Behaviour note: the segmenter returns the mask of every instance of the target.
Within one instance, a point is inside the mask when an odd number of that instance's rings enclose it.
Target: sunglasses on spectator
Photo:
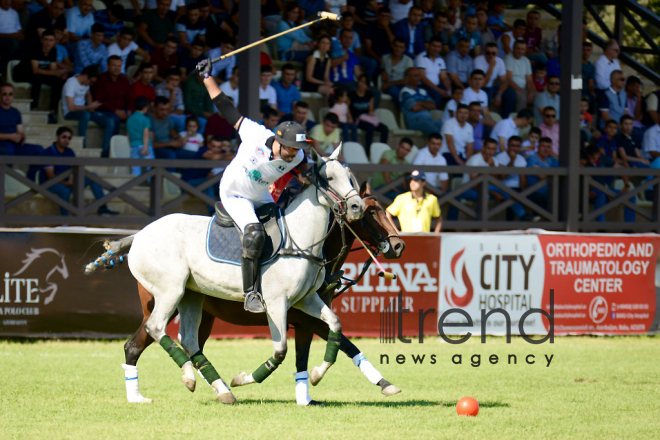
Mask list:
[[[550,82],[547,84],[552,85],[560,85],[560,82]]]
[[[2,96],[12,96],[15,94],[12,92],[4,92],[3,91]]]
[[[497,55],[497,52],[492,52],[488,51],[484,54],[489,55]]]
[[[550,118],[556,118],[556,114],[546,114],[543,116]]]

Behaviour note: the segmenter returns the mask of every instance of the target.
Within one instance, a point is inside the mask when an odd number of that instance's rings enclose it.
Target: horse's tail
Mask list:
[[[115,241],[104,240],[104,248],[107,250],[103,254],[94,261],[85,266],[85,274],[89,275],[96,271],[96,269],[102,266],[109,270],[127,261],[127,254],[120,255],[121,252],[130,249],[135,236],[135,234]]]

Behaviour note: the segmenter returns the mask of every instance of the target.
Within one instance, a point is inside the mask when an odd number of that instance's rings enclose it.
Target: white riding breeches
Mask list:
[[[246,225],[253,223],[260,223],[255,213],[255,209],[267,203],[273,203],[273,199],[268,192],[268,196],[269,200],[263,200],[258,202],[254,202],[241,196],[233,195],[229,195],[223,191],[221,186],[220,198],[223,206],[227,212],[243,233]]]

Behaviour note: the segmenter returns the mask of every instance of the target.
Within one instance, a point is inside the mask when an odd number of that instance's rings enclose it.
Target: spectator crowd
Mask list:
[[[374,142],[387,143],[393,127],[377,115],[383,99],[391,99],[402,115],[407,128],[423,133],[428,143],[410,160],[414,142],[406,137],[379,158],[382,164],[449,165],[525,167],[558,167],[559,151],[561,26],[545,36],[540,27],[541,14],[534,9],[512,23],[505,22],[506,1],[416,0],[362,1],[348,0],[261,1],[261,34],[265,37],[289,30],[313,19],[320,10],[343,15],[342,22],[326,21],[278,37],[269,51],[280,61],[278,70],[267,51],[261,53],[259,90],[261,122],[271,130],[281,121],[294,120],[305,126],[318,154],[326,155],[341,142],[357,142],[362,135],[365,155],[371,156]],[[101,156],[109,157],[111,137],[121,133],[128,134],[132,157],[178,159],[230,157],[237,133],[216,109],[194,68],[199,61],[227,54],[236,48],[239,29],[239,2],[230,0],[119,0],[94,3],[90,0],[0,0],[0,72],[21,82],[29,82],[32,101],[36,104],[45,85],[50,87],[49,123],[77,121],[77,135],[85,137],[91,122],[102,128]],[[659,91],[644,96],[641,79],[624,74],[618,59],[620,48],[615,40],[608,41],[601,56],[592,64],[593,46],[586,39],[586,22],[583,22],[581,132],[579,143],[582,167],[660,168]],[[15,87],[4,82],[0,110],[0,155],[34,155],[65,151],[27,143],[20,112],[11,106]],[[240,97],[236,55],[214,64],[212,73],[223,91],[238,105]],[[412,177],[412,197],[420,197],[427,183],[445,192],[450,185],[448,173],[418,173]],[[301,93],[319,93],[328,109],[317,124]],[[507,187],[520,191],[538,181],[538,176],[504,175],[497,175]],[[375,188],[391,183],[400,173],[375,173],[371,183]],[[507,211],[510,216],[524,220],[535,219],[517,202]],[[547,186],[530,196],[541,207],[548,207]],[[509,199],[509,194],[491,185],[488,196],[495,201]],[[603,205],[608,197],[595,189],[590,195],[596,208]],[[477,188],[471,188],[461,197],[476,201]],[[197,185],[209,176],[185,173]],[[58,133],[58,145],[63,145],[69,129]],[[469,172],[461,177],[466,184],[477,176]],[[430,229],[432,224],[414,222],[415,228]],[[614,179],[602,178],[600,183],[612,188]],[[404,188],[395,188],[388,194],[395,198]],[[626,220],[634,221],[634,214],[626,212]],[[459,214],[450,209],[449,219]]]

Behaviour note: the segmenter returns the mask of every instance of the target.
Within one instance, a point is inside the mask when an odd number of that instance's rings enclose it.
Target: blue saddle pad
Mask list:
[[[209,224],[207,232],[207,254],[211,260],[240,266],[242,254],[242,236],[237,227],[223,227],[218,225],[214,215]],[[278,210],[277,215],[268,220],[264,225],[267,234],[260,259],[260,264],[264,265],[269,263],[275,259],[285,240],[285,236],[281,211]]]

